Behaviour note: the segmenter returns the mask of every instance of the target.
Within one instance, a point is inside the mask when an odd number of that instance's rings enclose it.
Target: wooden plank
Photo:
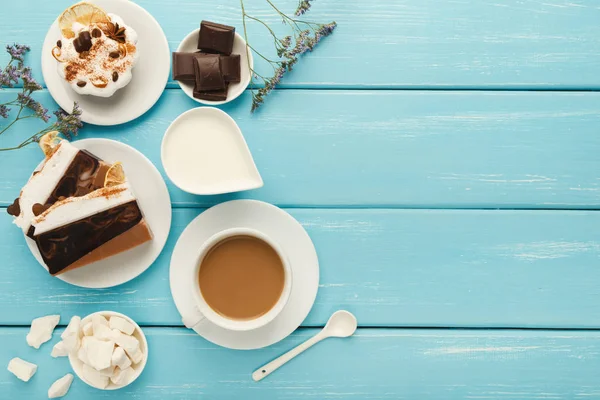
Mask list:
[[[600,294],[597,284],[600,280],[600,235],[597,228],[600,222],[600,213],[587,211],[497,211],[288,209],[303,224],[314,241],[320,260],[321,281],[316,303],[303,326],[323,326],[333,311],[342,308],[355,312],[362,326],[391,326],[600,328]],[[75,288],[49,276],[30,255],[19,230],[10,224],[8,214],[0,213],[0,253],[3,261],[0,284],[0,324],[29,324],[32,318],[50,313],[61,313],[64,319],[74,313],[84,314],[106,309],[122,311],[141,323],[155,325],[181,325],[180,317],[174,306],[169,289],[168,272],[170,256],[176,240],[184,228],[200,211],[192,209],[175,209],[171,234],[165,249],[154,266],[134,281],[112,289],[94,290]]]
[[[227,199],[252,197],[283,206],[301,206],[467,208],[600,208],[600,182],[597,172],[600,168],[600,136],[597,131],[600,112],[600,93],[376,91],[333,91],[285,90],[274,93],[272,102],[256,115],[249,114],[249,96],[245,95],[239,102],[222,107],[240,124],[265,183],[264,187],[255,191],[215,197],[188,195],[168,183],[174,206],[208,206]],[[178,115],[197,105],[178,90],[167,90],[156,107],[138,121],[115,127],[85,126],[81,137],[104,137],[128,143],[146,154],[161,170],[160,145],[165,130]],[[39,150],[33,146],[28,149],[0,154],[0,205],[10,205],[41,158]],[[0,146],[14,145],[36,128],[24,121],[0,139]],[[53,104],[45,91],[39,98],[49,107]],[[15,95],[10,91],[0,93],[0,102]]]
[[[469,399],[552,399],[595,398],[600,396],[600,387],[596,373],[600,367],[600,334],[596,331],[475,331],[380,329],[360,329],[353,338],[345,339],[331,339],[320,344],[259,383],[252,382],[250,375],[253,370],[314,334],[315,329],[301,330],[278,344],[262,350],[244,352],[219,348],[183,328],[145,328],[150,348],[149,362],[142,376],[129,387],[115,392],[105,392],[89,388],[76,378],[68,398],[83,399],[121,399],[140,398],[149,400],[206,398],[215,399],[278,399]],[[53,381],[71,370],[66,359],[52,359],[49,354],[56,337],[37,351],[25,344],[26,328],[0,328],[0,359],[7,363],[12,357],[19,356],[39,365],[37,374],[26,385],[5,370],[0,375],[3,396],[8,399],[42,398]]]
[[[600,27],[597,22],[600,18],[600,7],[596,0],[505,0],[501,1],[433,0],[399,0],[393,1],[329,0],[316,3],[305,19],[322,22],[337,21],[339,26],[334,35],[320,44],[313,54],[308,55],[283,84],[288,87],[383,87],[422,88],[566,88],[573,89],[600,88],[597,66],[600,62]],[[171,3],[160,0],[139,0],[138,2],[157,18],[167,36],[171,49],[175,50],[181,40],[205,18],[237,26],[239,32],[242,28],[239,1],[183,0],[177,2],[176,10]],[[31,63],[38,72],[42,42],[50,24],[71,1],[32,2],[26,1],[4,1],[2,14],[20,17],[4,19],[1,45],[23,42],[32,46]],[[248,12],[270,24],[277,32],[285,32],[280,19],[266,2],[246,1]],[[249,24],[250,43],[270,57],[274,56],[272,39],[268,31],[255,21]],[[293,13],[298,0],[279,0],[275,3],[288,13]],[[257,69],[262,74],[270,74],[273,70],[264,62],[257,60]]]

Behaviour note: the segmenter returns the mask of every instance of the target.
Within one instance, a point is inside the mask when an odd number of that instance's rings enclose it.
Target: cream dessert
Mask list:
[[[110,165],[106,163],[87,151],[78,149],[67,141],[58,139],[54,131],[44,137],[46,141],[57,141],[53,144],[47,143],[41,143],[45,148],[46,157],[40,169],[34,172],[30,179],[22,189],[20,195],[8,209],[9,214],[15,216],[14,223],[22,229],[24,233],[28,232],[33,218],[41,213],[58,201],[67,198],[85,195],[104,186],[105,177]]]
[[[78,149],[67,141],[58,139],[56,131],[43,136],[40,145],[47,157],[40,169],[34,173],[17,198],[7,211],[15,217],[14,221],[26,235],[35,241],[44,262],[53,276],[112,256],[152,240],[152,235],[120,163],[109,165],[87,151]]]
[[[44,261],[53,276],[112,256],[152,240],[152,235],[129,184],[126,182],[119,185],[99,189],[85,196],[69,198],[56,203],[47,210],[33,219],[29,234],[36,242]]]
[[[111,97],[117,90],[126,86],[132,80],[132,70],[139,56],[137,46],[138,37],[136,32],[117,15],[106,13],[97,6],[83,2],[75,5],[64,11],[58,20],[62,35],[52,50],[52,54],[58,62],[58,74],[68,82],[73,90],[80,94],[104,97]]]

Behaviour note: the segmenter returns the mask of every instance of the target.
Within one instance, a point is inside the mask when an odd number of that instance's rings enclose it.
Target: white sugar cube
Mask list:
[[[82,330],[84,336],[92,336],[93,334],[93,323],[91,322],[89,322],[84,325]]]
[[[122,370],[117,366],[113,375],[110,379],[115,385],[121,386],[126,385],[132,381],[135,374],[135,371],[130,367]]]
[[[62,334],[61,337],[63,340],[64,346],[68,353],[78,351],[80,344],[80,332],[81,318],[78,316],[73,316],[70,321],[67,327]]]
[[[122,347],[117,346],[113,352],[111,363],[113,366],[117,366],[122,370],[123,370],[131,366],[131,361],[128,357]]]
[[[91,319],[93,331],[94,335],[99,326],[103,325],[104,326],[108,326],[108,322],[106,318],[103,316],[99,314],[94,314]]]
[[[114,342],[108,341],[103,341],[99,340],[94,337],[89,337],[85,344],[85,350],[87,359],[89,365],[98,371],[107,368],[111,366],[111,361],[114,348]]]
[[[26,338],[28,345],[33,347],[37,349],[44,343],[50,340],[53,332],[56,326],[60,320],[60,315],[48,315],[50,316],[41,317],[34,319],[32,322],[30,330]]]
[[[113,332],[113,339],[117,345],[123,348],[127,352],[134,352],[139,346],[139,341],[134,336],[130,336],[123,333],[118,330],[114,329]]]
[[[80,361],[86,364],[89,364],[89,361],[87,357],[87,352],[86,350],[87,346],[87,342],[91,337],[84,336],[81,341],[81,345],[78,351],[77,356]]]
[[[54,382],[51,386],[48,391],[48,398],[52,399],[53,398],[59,398],[65,396],[69,390],[71,385],[73,381],[73,374],[67,374]]]
[[[59,342],[55,344],[52,350],[51,355],[54,358],[67,356],[69,352],[65,347],[63,341],[59,341]]]
[[[106,325],[97,325],[93,331],[93,337],[94,337],[99,340],[108,341],[112,340],[112,339],[114,335],[112,330]]]
[[[37,365],[23,360],[17,357],[12,359],[11,359],[8,365],[8,370],[21,380],[25,382],[28,382],[32,376],[36,373],[37,369]]]
[[[132,335],[135,329],[135,326],[125,319],[120,317],[115,316],[111,316],[109,321],[109,325],[111,329],[116,329],[127,335]]]
[[[109,377],[110,378],[114,373],[115,369],[114,365],[109,367],[98,371],[101,375]]]
[[[131,351],[127,350],[126,351],[126,352],[129,357],[134,364],[137,364],[142,361],[143,357],[143,353],[140,348],[141,347],[138,347]]]
[[[108,385],[109,381],[109,377],[105,376],[101,374],[96,370],[92,367],[86,364],[83,364],[82,374],[85,380],[92,384],[95,387],[103,389]]]

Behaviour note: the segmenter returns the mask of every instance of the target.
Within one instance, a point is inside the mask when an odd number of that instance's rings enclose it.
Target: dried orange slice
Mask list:
[[[123,167],[121,163],[117,162],[110,167],[107,172],[104,183],[104,187],[110,187],[119,185],[124,183],[126,179],[125,180],[125,175]]]
[[[70,7],[63,12],[58,19],[59,27],[64,37],[69,38],[74,38],[75,34],[72,29],[73,22],[77,22],[87,27],[94,25],[103,25],[111,21],[110,20],[104,11],[97,6],[86,2],[80,2]]]
[[[54,152],[58,146],[58,145],[62,139],[57,135],[61,134],[57,131],[52,131],[47,133],[40,138],[39,145],[46,157],[50,157]]]

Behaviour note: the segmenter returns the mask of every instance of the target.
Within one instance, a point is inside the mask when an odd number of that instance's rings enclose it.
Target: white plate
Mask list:
[[[146,220],[154,236],[153,240],[132,249],[100,261],[60,274],[57,278],[76,286],[91,288],[105,288],[120,285],[133,279],[141,274],[150,267],[162,250],[166,242],[171,224],[171,204],[169,194],[165,183],[155,166],[142,153],[127,145],[110,139],[86,139],[72,142],[75,147],[87,150],[98,157],[108,162],[122,162],[126,176],[130,183]],[[40,254],[36,244],[32,239],[25,237],[31,252],[42,266],[47,269]]]
[[[173,183],[181,189],[192,194],[205,195],[210,195],[234,192],[259,188],[263,186],[263,182],[255,164],[246,142],[238,125],[228,114],[218,108],[208,107],[199,107],[183,113],[173,121],[166,131],[161,144],[161,160],[166,173]],[[186,178],[193,171],[194,176]]]
[[[187,96],[200,103],[210,105],[218,105],[227,103],[235,99],[242,94],[249,84],[251,79],[250,69],[253,68],[253,59],[251,51],[246,52],[246,43],[243,37],[236,32],[232,52],[232,54],[240,54],[241,79],[239,83],[231,83],[228,88],[227,99],[223,101],[214,101],[198,99],[193,96],[194,83],[176,81]],[[194,52],[198,51],[197,46],[198,43],[199,27],[186,36],[177,48],[177,52]],[[248,61],[249,59],[250,67],[249,69]]]
[[[216,344],[227,348],[248,350],[262,348],[278,342],[286,337],[299,327],[308,314],[314,303],[318,291],[319,275],[319,266],[316,251],[310,238],[299,222],[286,212],[270,204],[253,200],[235,200],[212,207],[201,214],[189,224],[181,235],[174,249],[170,266],[170,280],[171,292],[178,310],[182,316],[192,315],[195,306],[191,288],[190,276],[196,263],[200,246],[214,234],[223,230],[236,227],[251,228],[262,232],[277,241],[288,257],[291,265],[293,286],[288,303],[281,313],[270,323],[258,329],[249,331],[232,331],[224,329],[209,322],[202,324],[196,331],[199,335]]]
[[[125,384],[117,385],[109,381],[108,386],[103,388],[96,386],[91,382],[86,379],[83,375],[83,362],[77,357],[76,353],[70,353],[68,356],[69,361],[73,370],[80,379],[91,387],[102,390],[115,390],[123,388],[134,382],[141,374],[145,368],[148,358],[148,345],[146,337],[139,325],[131,318],[121,313],[110,311],[99,311],[82,318],[81,323],[81,328],[91,321],[93,315],[99,314],[108,319],[112,316],[121,317],[136,327],[132,335],[140,342],[140,349],[143,354],[142,360],[138,363],[131,366],[135,372],[133,378]]]
[[[132,71],[132,81],[124,88],[119,90],[112,96],[108,98],[103,98],[87,95],[80,95],[73,91],[65,80],[59,76],[57,69],[57,62],[52,55],[51,51],[57,41],[61,36],[57,21],[52,24],[46,36],[42,50],[42,71],[44,80],[50,93],[59,106],[68,112],[72,110],[73,102],[78,102],[82,110],[82,122],[98,125],[115,125],[125,123],[137,118],[150,109],[160,97],[165,87],[169,77],[171,57],[166,37],[158,22],[144,9],[132,1],[124,0],[93,0],[92,2],[103,8],[106,12],[118,15],[137,32],[139,38],[137,46],[140,56]]]

